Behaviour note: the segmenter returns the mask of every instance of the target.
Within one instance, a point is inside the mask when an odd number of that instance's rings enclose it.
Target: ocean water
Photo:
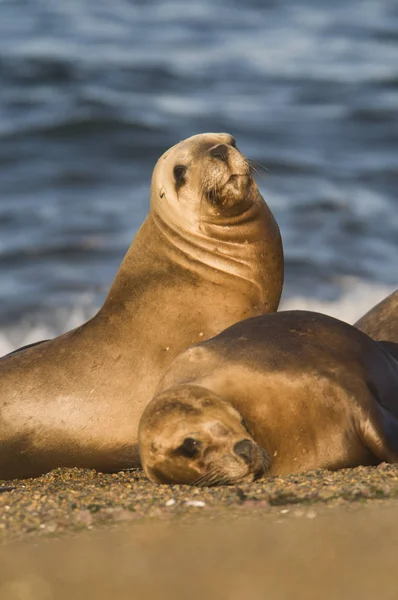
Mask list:
[[[205,131],[227,131],[235,136],[243,153],[266,167],[266,174],[257,181],[280,226],[285,248],[286,272],[282,308],[307,308],[323,311],[351,322],[398,286],[398,0],[249,0],[245,2],[198,0],[192,3],[164,0],[0,0],[0,354],[26,343],[61,333],[89,318],[102,303],[123,256],[148,210],[150,176],[156,160],[167,148],[185,137]]]

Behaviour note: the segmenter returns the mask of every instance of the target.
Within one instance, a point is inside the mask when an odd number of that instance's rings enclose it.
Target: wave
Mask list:
[[[334,317],[352,324],[356,321],[370,309],[395,290],[396,287],[364,281],[353,277],[344,277],[341,282],[341,293],[338,299],[331,301],[305,297],[301,296],[292,296],[288,298],[283,298],[280,306],[280,310],[308,310],[323,313]]]
[[[87,306],[85,302],[83,305],[77,305],[71,309],[57,309],[51,316],[47,318],[35,323],[29,320],[24,320],[8,328],[6,327],[0,331],[0,357],[22,346],[33,343],[37,341],[53,338],[82,324],[94,315],[98,308],[93,306]]]
[[[355,278],[347,277],[341,283],[341,294],[339,298],[333,301],[329,301],[316,298],[309,298],[297,295],[282,299],[280,310],[309,310],[330,315],[350,323],[353,323],[373,306],[394,291],[394,287],[359,280]],[[89,306],[85,303],[69,309],[59,309],[49,317],[36,323],[24,321],[18,323],[9,328],[4,328],[0,333],[0,356],[8,353],[21,346],[45,339],[52,338],[78,326],[94,315],[99,307]]]

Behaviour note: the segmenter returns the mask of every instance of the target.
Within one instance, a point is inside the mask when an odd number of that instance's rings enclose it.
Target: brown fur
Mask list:
[[[192,344],[212,336],[231,324],[249,316],[277,310],[283,282],[283,257],[279,229],[251,176],[246,159],[233,146],[234,140],[227,134],[205,134],[190,138],[171,148],[159,159],[153,174],[151,190],[151,209],[122,263],[104,305],[92,319],[80,327],[61,336],[5,357],[0,362],[0,478],[35,476],[57,466],[82,466],[106,471],[139,466],[138,445],[138,423],[143,410],[151,398],[162,373],[181,351]],[[222,143],[228,145],[226,161],[210,156],[210,149]],[[182,163],[187,166],[183,183],[175,180],[174,167]],[[233,205],[241,207],[234,213],[230,211]]]
[[[369,311],[355,323],[355,327],[366,333],[373,339],[379,341],[386,341],[398,343],[398,290],[396,290]]]
[[[334,469],[374,464],[383,461],[398,462],[398,362],[380,345],[354,327],[325,315],[303,311],[287,311],[249,319],[236,324],[215,337],[185,351],[172,363],[159,384],[155,397],[145,410],[140,425],[140,450],[143,467],[151,479],[164,483],[234,483],[252,478],[258,473],[258,464],[241,465],[241,472],[225,464],[226,458],[238,462],[234,446],[236,440],[248,438],[267,454],[266,473],[273,475],[286,474],[320,468]],[[170,411],[160,422],[157,417],[163,403],[183,402],[200,409],[200,399],[212,395],[216,406],[202,410],[201,415],[182,420]],[[187,438],[193,438],[200,445],[201,453],[191,459],[174,461],[171,452]],[[221,440],[209,432],[210,423],[227,428],[231,433]],[[211,462],[206,460],[206,448],[212,448]],[[215,474],[210,478],[206,475],[210,470]],[[235,412],[234,419],[227,407]],[[162,472],[162,480],[155,475]]]

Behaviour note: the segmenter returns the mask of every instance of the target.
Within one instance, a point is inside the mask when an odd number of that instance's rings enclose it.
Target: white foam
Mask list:
[[[3,328],[0,332],[0,357],[22,346],[46,339],[52,338],[77,327],[89,319],[98,310],[94,307],[89,307],[85,304],[84,306],[79,305],[69,310],[61,309],[56,312],[48,323],[42,321],[35,323],[28,321],[23,321],[10,328]]]
[[[344,277],[341,282],[341,294],[337,301],[326,301],[298,296],[282,299],[280,310],[309,310],[322,313],[327,314],[352,324],[368,311],[371,308],[395,290],[397,286],[391,286],[367,282],[351,277]]]
[[[280,308],[282,310],[310,310],[327,314],[348,322],[353,323],[373,306],[391,293],[397,287],[367,282],[346,276],[340,283],[341,287],[341,296],[335,301],[326,301],[315,298],[309,298],[298,296],[283,298]],[[19,347],[44,339],[52,338],[78,326],[84,322],[96,312],[97,307],[84,305],[76,306],[70,310],[59,310],[53,315],[50,322],[20,322],[13,327],[0,331],[0,356],[8,353]]]

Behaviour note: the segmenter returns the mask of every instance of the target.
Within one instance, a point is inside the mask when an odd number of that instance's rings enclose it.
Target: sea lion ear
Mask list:
[[[159,197],[162,198],[165,196],[165,188],[163,187],[162,186],[159,192]]]

